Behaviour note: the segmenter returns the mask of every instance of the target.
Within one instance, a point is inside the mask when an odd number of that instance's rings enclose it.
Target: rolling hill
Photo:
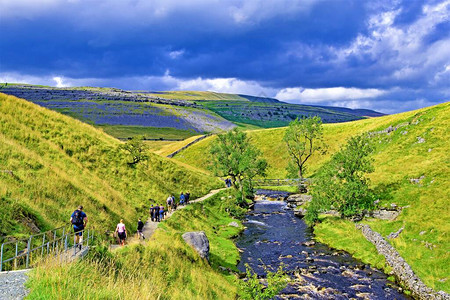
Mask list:
[[[450,103],[444,103],[439,105],[399,114],[344,123],[324,125],[324,134],[328,147],[328,153],[323,156],[314,155],[307,165],[307,176],[311,177],[345,142],[348,137],[365,132],[372,132],[377,142],[376,150],[373,155],[375,171],[368,176],[371,180],[371,186],[378,194],[381,206],[388,207],[394,204],[404,209],[395,221],[370,220],[366,222],[385,237],[403,227],[403,231],[398,238],[389,240],[412,267],[415,272],[429,285],[437,289],[450,290],[450,283],[448,279],[448,267],[450,260],[448,249],[450,242],[449,234],[450,204],[450,162],[448,153],[450,149]],[[358,257],[375,264],[369,257],[370,253],[359,246],[358,239],[362,236],[351,222],[327,216],[315,229],[316,238],[336,248],[344,249]],[[285,128],[270,129],[247,131],[253,142],[262,151],[270,166],[268,173],[269,178],[285,178],[288,155],[282,140]],[[173,158],[184,163],[207,169],[209,145],[215,140],[213,136],[196,143]]]
[[[34,103],[76,118],[82,121],[101,128],[106,132],[118,138],[126,139],[136,135],[144,135],[147,139],[182,140],[190,136],[207,133],[216,133],[229,130],[237,125],[244,128],[267,128],[285,126],[295,118],[304,116],[317,115],[321,117],[325,123],[343,122],[360,119],[366,116],[377,116],[381,114],[367,109],[363,111],[336,107],[326,107],[292,104],[285,103],[272,98],[244,95],[196,91],[174,91],[162,92],[128,91],[112,88],[79,87],[67,88],[58,88],[19,84],[3,84],[0,90],[4,93],[26,99]]]
[[[144,214],[151,202],[163,203],[169,193],[177,194],[182,190],[190,190],[194,197],[203,194],[220,184],[212,178],[194,170],[185,168],[174,162],[151,153],[147,162],[140,163],[133,167],[128,166],[128,154],[119,149],[120,141],[85,123],[18,98],[0,93],[0,196],[2,203],[0,210],[0,240],[4,240],[6,236],[20,236],[66,224],[71,212],[82,203],[93,227],[114,229],[116,223],[122,217],[132,229],[138,216]]]

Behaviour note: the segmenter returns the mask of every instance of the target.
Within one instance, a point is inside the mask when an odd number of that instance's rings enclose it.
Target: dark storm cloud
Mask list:
[[[345,105],[367,104],[369,98],[375,109],[383,98],[404,103],[424,99],[431,103],[447,100],[450,70],[449,1],[360,1],[356,0],[328,1],[318,0],[294,1],[81,1],[43,0],[39,5],[30,0],[4,0],[0,5],[2,36],[0,40],[0,78],[37,81],[39,77],[45,82],[56,76],[63,78],[67,84],[107,84],[129,89],[212,89],[231,92],[262,92],[272,96],[279,95],[283,100],[316,103],[339,101]],[[293,92],[295,88],[311,90],[310,99]],[[407,92],[408,100],[399,90]],[[359,103],[355,95],[361,96]]]

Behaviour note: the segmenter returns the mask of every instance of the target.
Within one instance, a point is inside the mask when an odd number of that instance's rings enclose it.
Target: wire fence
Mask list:
[[[88,247],[94,238],[94,230],[90,229],[85,229],[76,233],[73,232],[72,225],[67,225],[24,238],[2,243],[0,253],[0,272],[3,271],[17,270],[32,267],[50,255],[59,256],[63,259],[69,259],[76,256],[84,247]],[[81,234],[82,238],[76,238]]]

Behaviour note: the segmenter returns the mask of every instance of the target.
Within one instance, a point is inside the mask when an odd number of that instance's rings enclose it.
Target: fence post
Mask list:
[[[74,246],[74,256],[76,253],[77,246],[76,241],[76,232],[74,235],[74,244],[73,242]]]
[[[14,267],[14,269],[17,269],[17,263],[18,247],[18,242],[19,244],[18,240],[16,243],[15,252]]]
[[[42,259],[44,251],[45,238],[45,234],[44,232],[43,236],[41,248],[41,259]]]
[[[0,273],[3,269],[2,270],[3,265],[3,256],[4,244],[2,244],[1,247],[0,262]]]
[[[68,240],[68,235],[65,235],[64,246],[64,251],[67,251],[67,247],[68,245],[67,246]]]
[[[32,236],[30,236],[29,240],[28,238],[27,249],[26,264],[26,268],[28,268],[29,264],[30,256],[31,246]]]

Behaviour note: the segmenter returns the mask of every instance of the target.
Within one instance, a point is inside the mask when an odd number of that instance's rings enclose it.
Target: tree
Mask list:
[[[370,209],[373,205],[373,195],[369,187],[369,180],[364,176],[368,173],[373,172],[372,159],[368,156],[373,152],[373,148],[367,135],[361,135],[350,138],[345,146],[331,158],[329,162],[324,165],[314,179],[312,193],[313,199],[308,207],[306,221],[311,224],[318,220],[317,216],[320,211],[332,208],[336,209],[340,213],[341,217],[350,217],[360,213],[365,209]]]
[[[292,170],[296,170],[300,179],[303,179],[305,168],[305,164],[315,151],[320,151],[324,152],[325,148],[323,142],[323,136],[322,121],[320,117],[315,116],[313,117],[298,119],[298,118],[291,122],[285,132],[283,139],[286,144],[291,160],[288,166],[288,172],[292,173]]]
[[[264,176],[268,165],[265,159],[260,158],[261,153],[256,147],[252,145],[246,133],[237,129],[233,129],[233,130],[223,134],[219,134],[215,143],[211,146],[210,151],[212,158],[212,164],[211,166],[216,176],[227,177],[231,177],[232,185],[239,192],[241,200],[241,205],[245,205],[245,185],[251,187],[252,180],[256,175]]]
[[[148,149],[144,142],[143,143],[144,137],[142,136],[136,136],[129,140],[125,143],[119,146],[120,149],[126,151],[131,159],[131,161],[127,161],[128,165],[132,166],[135,165],[141,161],[149,159],[147,153]]]

